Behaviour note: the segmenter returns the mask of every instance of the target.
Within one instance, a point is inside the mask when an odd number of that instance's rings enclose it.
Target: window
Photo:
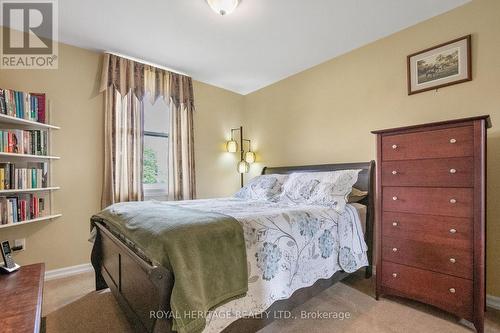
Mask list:
[[[168,191],[168,149],[169,137],[168,133],[169,129],[169,108],[161,96],[153,105],[149,96],[147,94],[144,98],[144,142],[143,165],[143,182],[145,199],[166,199]]]

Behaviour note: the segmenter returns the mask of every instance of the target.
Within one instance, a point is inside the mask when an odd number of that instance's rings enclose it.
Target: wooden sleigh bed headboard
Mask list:
[[[375,164],[374,160],[369,162],[352,163],[334,164],[313,165],[307,166],[297,166],[275,167],[264,167],[261,174],[287,174],[299,172],[322,172],[344,170],[360,169],[363,170],[359,173],[357,182],[354,186],[361,190],[371,192],[374,188],[374,170]]]

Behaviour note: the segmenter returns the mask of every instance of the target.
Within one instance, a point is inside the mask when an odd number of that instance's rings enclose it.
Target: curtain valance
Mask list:
[[[171,101],[176,108],[185,109],[190,111],[194,111],[194,102],[192,80],[190,77],[175,73],[108,53],[105,53],[101,78],[101,83],[100,92],[105,91],[108,87],[112,86],[123,96],[132,92],[141,102],[148,91],[154,102],[160,95],[168,105]]]

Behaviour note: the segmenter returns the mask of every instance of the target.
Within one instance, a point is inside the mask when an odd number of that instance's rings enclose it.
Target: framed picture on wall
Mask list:
[[[472,80],[471,55],[471,34],[433,47],[408,56],[407,58],[408,82],[408,94],[410,95]]]

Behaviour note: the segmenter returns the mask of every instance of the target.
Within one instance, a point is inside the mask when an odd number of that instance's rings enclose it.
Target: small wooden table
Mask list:
[[[40,329],[42,302],[45,267],[43,263],[22,266],[17,272],[9,274],[0,274],[0,329],[2,333],[21,333],[34,332],[38,333]]]

